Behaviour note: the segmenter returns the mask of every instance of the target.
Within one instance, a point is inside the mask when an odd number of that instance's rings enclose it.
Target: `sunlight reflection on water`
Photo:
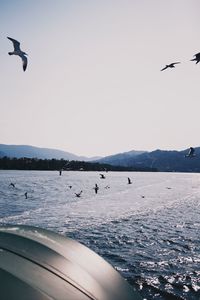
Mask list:
[[[0,171],[0,222],[5,223],[34,225],[53,230],[76,239],[88,246],[109,261],[130,283],[134,285],[146,299],[198,299],[200,295],[200,281],[199,277],[200,249],[199,236],[200,218],[200,174],[150,173],[140,173],[112,172],[106,173],[106,180],[101,180],[98,172],[63,172],[62,176],[58,176],[58,172],[18,171]],[[96,182],[100,188],[96,196],[93,188]],[[127,185],[127,177],[131,177],[133,184]],[[75,196],[80,190],[84,191],[79,199]],[[15,188],[8,186],[11,182],[15,183]],[[28,199],[23,195],[28,192]],[[109,184],[109,189],[105,188]]]

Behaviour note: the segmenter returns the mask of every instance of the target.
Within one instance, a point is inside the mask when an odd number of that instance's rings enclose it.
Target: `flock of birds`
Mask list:
[[[187,158],[194,158],[196,156],[195,151],[196,150],[192,147],[190,147],[188,153],[184,156]],[[95,183],[95,186],[93,188],[96,194],[98,193],[99,187],[97,183]],[[83,192],[82,190],[78,193],[74,193],[76,197],[80,198]],[[104,174],[100,173],[100,179],[106,179],[106,176]],[[127,184],[132,184],[132,181],[129,176],[127,179],[128,180]],[[17,187],[14,185],[16,184],[12,182],[8,185],[14,188]],[[24,193],[25,199],[28,199],[28,192],[26,192]],[[59,170],[59,174],[61,177],[63,169]],[[110,187],[111,186],[107,185],[106,184],[105,189],[109,189]],[[145,196],[143,195],[141,195],[141,198],[145,198]],[[72,189],[72,185],[69,185],[69,188]],[[167,187],[167,189],[172,189],[169,187]]]
[[[96,195],[98,193],[99,187],[97,183],[95,183],[95,186],[93,188],[95,192]],[[79,193],[74,193],[76,197],[80,198],[82,193],[83,193],[82,189]],[[100,175],[100,179],[104,179],[107,177],[103,174],[98,174]],[[14,188],[16,187],[15,183],[12,182],[8,185],[11,186],[13,188]],[[24,193],[25,199],[28,199],[28,192],[26,192]],[[130,178],[128,176],[127,180],[128,178],[128,182],[126,183],[131,184],[132,184],[132,182]],[[107,185],[106,184],[105,189],[109,189],[110,187],[111,186]],[[69,188],[72,189],[72,185],[69,185]],[[62,173],[61,171],[60,171],[59,172],[60,177]],[[140,196],[143,197],[144,199],[144,196]]]
[[[184,156],[187,158],[194,158],[196,156],[195,151],[196,150],[192,147],[190,147],[188,153]],[[96,183],[93,189],[94,189],[96,194],[98,193],[99,187],[97,183]],[[81,197],[82,192],[83,193],[82,189],[79,193],[75,193],[76,198],[77,197]],[[99,176],[100,174],[100,179],[104,179],[107,177],[104,174],[100,173]],[[131,184],[132,184],[132,182],[130,178],[130,177],[127,178],[128,182],[126,183]],[[111,187],[107,185],[106,187],[105,185],[105,189],[107,189]],[[62,170],[60,170],[59,173],[60,176],[62,174]],[[141,195],[141,198],[145,198],[145,196],[143,195]],[[71,189],[72,187],[70,184],[69,188]],[[167,189],[171,189],[170,187],[166,187]]]
[[[95,194],[97,194],[99,189],[99,187],[97,183],[95,183],[95,186],[93,188],[95,192]],[[77,197],[81,197],[82,192],[83,193],[82,189],[79,193],[75,193],[76,198]],[[99,176],[100,174],[100,179],[105,179],[106,177],[104,174],[100,173]],[[128,176],[127,180],[128,178],[128,184],[132,184],[132,182],[130,178]],[[110,187],[111,186],[107,185],[106,184],[105,189],[109,189]],[[70,184],[69,188],[71,189],[72,187]],[[59,173],[61,176],[60,170]]]
[[[171,63],[165,66],[165,67],[160,70],[163,71],[169,68],[175,68],[176,63],[177,64],[179,64],[182,62],[173,62],[175,63]],[[200,51],[199,53],[195,54],[193,59],[189,60],[192,61],[196,61],[196,64],[200,62]]]
[[[29,55],[25,52],[21,50],[20,46],[20,42],[10,37],[6,37],[13,43],[14,51],[10,52],[7,53],[10,55],[15,55],[19,56],[22,60],[23,68],[24,72],[27,68],[28,61],[27,56]],[[180,64],[180,62],[174,62],[167,65],[163,68],[160,70],[163,71],[169,68],[175,68],[176,63],[177,64]],[[191,158],[195,156],[194,151],[195,153],[195,149],[192,147],[191,146],[187,155],[184,156],[190,158]],[[193,59],[190,60],[192,61],[196,61],[196,65],[197,64],[200,62],[200,52],[196,54],[195,54]],[[98,193],[99,187],[96,183],[94,189],[96,194]],[[83,191],[82,190],[78,193],[74,193],[76,197],[80,197]],[[104,174],[100,174],[100,178],[103,179],[105,179],[105,175]],[[132,184],[132,182],[130,178],[128,176],[128,184]],[[25,194],[24,193],[26,199],[28,198],[28,194],[26,191]],[[14,183],[10,183],[10,186],[15,187],[15,185]],[[60,176],[62,173],[61,169],[59,172]],[[107,188],[109,188],[108,185]]]
[[[27,58],[28,54],[20,49],[20,42],[10,37],[6,37],[13,43],[14,51],[12,52],[8,52],[9,55],[16,55],[18,56],[22,59],[23,69],[25,71],[27,67],[28,60]],[[168,64],[163,68],[160,70],[163,71],[169,68],[175,68],[176,63],[177,64],[180,64],[180,62],[176,62]],[[193,59],[189,60],[192,61],[196,61],[196,64],[199,63],[200,59],[200,52],[196,54],[195,54]]]

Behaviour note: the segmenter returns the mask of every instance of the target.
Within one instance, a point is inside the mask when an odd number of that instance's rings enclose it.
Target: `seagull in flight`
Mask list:
[[[76,197],[80,197],[82,193],[82,189],[79,193],[75,193]]]
[[[14,47],[14,51],[12,52],[8,52],[9,55],[19,55],[17,56],[21,57],[23,65],[23,70],[25,71],[27,67],[27,59],[26,55],[28,55],[28,54],[22,51],[21,52],[20,46],[20,42],[19,42],[16,40],[12,38],[8,37],[7,38],[12,41]]]
[[[11,182],[9,186],[13,186],[11,187],[15,188],[15,184]]]
[[[195,153],[194,155],[195,150],[192,146],[191,148],[190,146],[188,154],[184,156],[190,158],[195,157]]]
[[[192,59],[190,60],[192,61],[196,61],[196,64],[200,62],[200,52],[194,55],[196,57]]]
[[[105,179],[106,178],[104,174],[99,174],[101,179]]]
[[[167,65],[162,69],[160,70],[162,71],[167,69],[168,68],[175,68],[175,64],[179,64],[181,62],[175,62],[173,63],[172,63],[168,65]]]
[[[96,194],[97,194],[97,193],[99,189],[98,185],[96,183],[95,186],[93,189],[94,189]]]

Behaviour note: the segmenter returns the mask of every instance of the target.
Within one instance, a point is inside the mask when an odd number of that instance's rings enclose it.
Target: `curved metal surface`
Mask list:
[[[51,231],[35,227],[19,225],[15,226],[9,225],[0,227],[0,292],[2,300],[27,299],[41,300],[52,299],[86,300],[90,299],[97,300],[140,300],[141,298],[123,278],[119,274],[114,268],[99,256],[88,248],[81,244],[71,239],[62,236]]]

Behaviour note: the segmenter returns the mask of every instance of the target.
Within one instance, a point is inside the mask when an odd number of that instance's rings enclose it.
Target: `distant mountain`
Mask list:
[[[196,147],[195,152],[196,156],[192,158],[187,158],[184,156],[188,153],[188,149],[181,151],[173,151],[157,150],[150,152],[145,152],[138,154],[135,150],[132,155],[131,152],[120,154],[108,157],[98,160],[99,162],[106,161],[106,163],[113,165],[117,165],[122,166],[140,168],[155,168],[159,171],[168,172],[200,172],[200,147]]]
[[[130,162],[130,164],[138,167],[139,166],[148,166],[154,168],[155,168],[159,171],[167,172],[200,172],[200,147],[196,147],[198,148],[195,148],[195,152],[196,156],[192,158],[184,157],[188,153],[188,149],[181,151],[172,151],[156,150],[152,152],[142,154],[138,156],[134,159],[134,157]]]
[[[104,157],[98,160],[99,163],[106,163],[115,166],[123,166],[125,167],[130,166],[130,160],[135,157],[141,154],[145,153],[145,151],[138,151],[132,150],[132,151],[121,153]]]
[[[25,145],[10,145],[0,144],[0,157],[6,156],[12,158],[14,157],[19,158],[25,157],[29,158],[50,159],[59,159],[81,161],[90,161],[97,162],[103,164],[108,164],[112,166],[117,166],[126,167],[134,169],[157,169],[158,171],[169,172],[200,172],[200,147],[195,148],[195,152],[196,156],[192,158],[186,158],[184,154],[187,154],[189,149],[181,151],[176,151],[156,150],[151,152],[143,151],[137,151],[133,150],[131,151],[108,156],[101,158],[97,157],[87,158],[89,157],[80,156],[67,152],[55,149],[43,148]]]
[[[41,148],[32,146],[24,145],[10,145],[0,144],[0,157],[5,157],[3,156],[20,158],[23,157],[31,158],[48,159],[53,159],[51,158],[58,159],[73,160],[77,160],[88,161],[97,160],[99,157],[90,158],[82,156],[78,156],[74,154],[60,150],[47,148]]]

